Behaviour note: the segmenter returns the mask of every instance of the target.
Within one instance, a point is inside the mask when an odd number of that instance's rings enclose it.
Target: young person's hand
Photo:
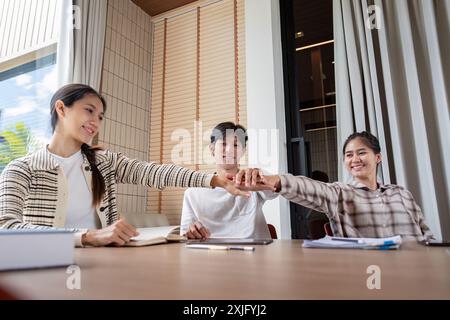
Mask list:
[[[189,239],[205,239],[210,237],[210,232],[201,222],[197,221],[189,225],[189,231],[186,232],[185,236]]]
[[[211,182],[211,187],[221,187],[228,191],[231,194],[237,196],[243,196],[249,198],[251,194],[247,191],[242,190],[236,186],[236,185],[232,178],[228,178],[215,175],[212,179]]]
[[[256,168],[247,168],[239,171],[234,178],[237,187],[242,190],[260,191],[262,190],[279,191],[281,186],[280,185],[280,180],[279,176],[275,175],[264,175],[260,169]]]
[[[121,246],[128,242],[130,238],[138,235],[136,228],[127,222],[122,218],[111,225],[105,228],[97,230],[90,230],[82,236],[82,245],[99,246],[103,246],[112,244],[117,246]]]
[[[272,187],[274,192],[280,192],[281,188],[281,180],[279,175],[263,175],[261,178],[262,183],[265,185],[270,186]]]

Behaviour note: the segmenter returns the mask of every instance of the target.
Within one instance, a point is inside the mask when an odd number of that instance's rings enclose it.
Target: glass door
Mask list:
[[[334,44],[333,33],[332,0],[309,1],[305,0],[280,0],[285,94],[288,160],[289,172],[295,175],[304,175],[314,179],[328,182],[337,180],[336,107],[334,65]],[[323,232],[322,224],[327,221],[325,216],[316,213],[304,207],[291,203],[291,222],[292,238],[298,239],[310,238],[319,231]],[[317,231],[312,230],[315,226],[319,226]]]

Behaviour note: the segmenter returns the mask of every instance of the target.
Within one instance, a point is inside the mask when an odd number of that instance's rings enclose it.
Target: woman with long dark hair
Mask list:
[[[236,177],[236,185],[242,185],[258,191],[261,186],[273,186],[284,198],[314,210],[325,213],[328,217],[334,235],[344,237],[387,237],[398,235],[419,240],[433,237],[431,232],[425,221],[423,213],[410,192],[403,187],[393,184],[383,185],[377,181],[377,168],[381,161],[381,149],[377,138],[368,132],[354,133],[348,137],[343,146],[344,163],[347,170],[353,177],[353,181],[349,184],[337,182],[327,183],[313,180],[303,176],[294,176],[289,174],[265,176],[257,169],[242,170]]]
[[[69,84],[59,89],[51,100],[51,122],[53,133],[50,143],[44,148],[32,154],[13,161],[5,168],[0,177],[0,229],[34,229],[65,228],[74,231],[77,246],[124,245],[132,237],[138,235],[136,229],[120,217],[117,207],[117,183],[137,184],[162,189],[167,186],[182,187],[222,187],[234,195],[250,195],[238,189],[227,179],[214,175],[197,172],[170,164],[158,164],[129,159],[120,153],[116,153],[90,146],[93,139],[100,130],[106,110],[105,100],[92,88],[83,84]]]

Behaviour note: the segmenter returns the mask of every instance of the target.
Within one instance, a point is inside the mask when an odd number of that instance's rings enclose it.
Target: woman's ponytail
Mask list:
[[[81,145],[81,151],[86,157],[90,165],[91,170],[92,174],[92,182],[93,204],[95,208],[101,201],[105,192],[105,184],[104,179],[98,168],[96,164],[96,156],[95,152],[102,149],[98,147],[91,147],[85,143]]]

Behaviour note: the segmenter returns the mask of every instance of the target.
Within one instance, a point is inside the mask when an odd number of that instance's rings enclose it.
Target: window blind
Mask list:
[[[198,2],[170,12],[170,16],[159,16],[155,18],[153,27],[152,83],[150,122],[150,160],[163,163],[172,163],[196,170],[214,172],[215,166],[208,149],[210,132],[215,125],[224,121],[233,121],[246,126],[245,63],[244,0],[222,0],[220,1]],[[148,208],[151,213],[163,213],[167,215],[171,224],[179,224],[184,190],[168,188],[161,192],[149,189]]]

